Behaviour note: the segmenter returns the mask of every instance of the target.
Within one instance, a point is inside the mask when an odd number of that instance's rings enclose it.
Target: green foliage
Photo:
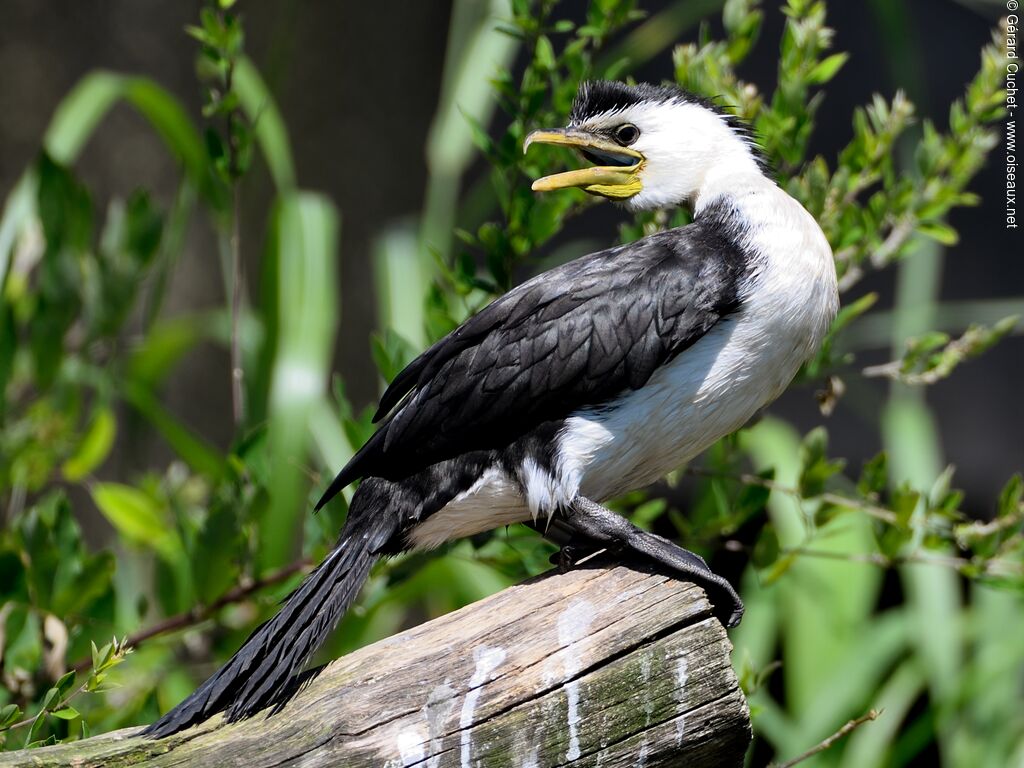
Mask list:
[[[0,537],[0,736],[8,750],[148,721],[182,698],[211,667],[228,656],[332,542],[347,510],[343,495],[314,518],[307,511],[332,474],[372,434],[371,409],[355,412],[337,375],[326,389],[339,309],[333,288],[339,219],[330,201],[298,190],[286,126],[256,68],[245,56],[243,25],[230,0],[207,4],[187,33],[198,42],[205,129],[199,130],[176,99],[150,80],[107,73],[89,74],[66,96],[43,139],[44,150],[12,191],[0,221],[0,490],[7,511]],[[699,462],[613,504],[637,523],[705,552],[740,551],[750,560],[743,591],[749,614],[735,636],[737,664],[761,743],[782,757],[800,753],[873,707],[884,714],[815,758],[818,765],[865,766],[908,763],[933,741],[947,765],[1005,765],[1021,753],[1019,593],[1024,589],[1024,481],[1009,480],[991,517],[981,517],[953,487],[951,468],[926,482],[907,477],[898,452],[881,453],[860,467],[831,454],[824,424],[803,435],[769,416],[712,448]],[[848,338],[877,312],[875,294],[853,295],[862,276],[901,263],[925,242],[953,244],[947,213],[979,201],[967,187],[994,144],[1002,100],[1002,55],[991,45],[945,127],[914,123],[914,107],[902,93],[874,99],[852,115],[852,139],[836,158],[807,156],[827,86],[847,63],[846,53],[834,50],[823,1],[788,0],[781,40],[761,41],[765,12],[757,0],[725,0],[720,41],[704,25],[696,40],[670,52],[676,82],[725,105],[752,124],[780,183],[818,218],[834,250],[845,303],[822,348],[797,381],[817,388],[822,415],[831,414],[854,377],[882,375],[903,384],[931,385],[1014,330],[1014,320],[967,328],[961,337],[918,333],[898,360],[860,372]],[[521,152],[529,131],[562,124],[581,78],[623,78],[677,36],[651,33],[689,20],[683,3],[646,22],[637,0],[592,0],[583,19],[565,18],[556,0],[513,0],[499,31],[519,50],[522,64],[472,76],[489,79],[499,116],[496,127],[465,113],[466,133],[490,168],[486,183],[454,202],[455,240],[425,243],[423,339],[436,340],[536,266],[545,245],[577,256],[584,243],[560,247],[564,224],[595,202],[577,190],[537,197],[529,181],[565,167],[566,155],[554,146]],[[342,653],[547,569],[551,547],[520,526],[449,546],[440,556],[404,555],[379,567],[321,658]],[[120,100],[139,110],[183,169],[178,195],[167,209],[142,190],[97,212],[73,165],[104,116]],[[200,342],[230,350],[244,399],[233,444],[223,452],[161,402],[168,377]],[[167,317],[161,300],[197,211],[218,237],[227,289],[222,311]],[[242,178],[264,167],[275,185],[257,298],[245,297],[238,276],[237,210]],[[154,430],[175,455],[168,465],[124,478],[106,462],[135,424]],[[380,376],[388,382],[419,350],[401,335],[395,306],[370,345]],[[777,87],[764,93],[740,75],[756,45],[778,45]],[[620,227],[623,240],[687,222],[687,211],[641,214]],[[956,576],[933,591],[954,608],[935,622],[937,596],[918,593],[912,569],[928,567]],[[896,569],[905,601],[883,597],[881,570]],[[452,184],[451,166],[438,163],[434,188]],[[470,156],[468,147],[445,147],[450,156]],[[97,649],[95,639],[123,637]]]
[[[268,91],[240,50],[239,29],[221,12],[203,12],[204,29],[227,37],[205,41],[204,58],[229,57],[240,94],[210,106],[210,116],[231,116],[224,147],[239,139],[242,113],[257,121],[252,133],[279,185],[280,198],[270,219],[276,249],[289,254],[267,283],[277,288],[264,304],[249,311],[232,334],[222,313],[162,318],[162,297],[198,202],[221,239],[230,238],[236,211],[225,203],[248,162],[227,165],[216,141],[203,142],[181,105],[150,81],[105,73],[88,74],[58,109],[44,141],[45,150],[12,192],[0,223],[6,249],[0,264],[0,347],[0,493],[5,498],[6,526],[0,534],[0,647],[4,743],[11,748],[84,735],[87,722],[100,730],[149,719],[192,685],[170,671],[175,646],[154,644],[135,655],[117,707],[99,695],[84,695],[70,708],[65,691],[51,693],[69,664],[88,669],[90,639],[115,634],[137,643],[142,625],[176,616],[186,627],[233,603],[260,587],[258,610],[266,613],[294,580],[298,552],[288,547],[311,485],[296,458],[306,455],[312,421],[324,432],[325,414],[344,443],[344,420],[330,412],[323,383],[335,331],[331,271],[336,255],[337,218],[332,206],[318,196],[295,192],[287,137]],[[183,167],[182,184],[171,208],[165,211],[143,191],[112,201],[101,219],[71,166],[103,116],[120,99],[138,108]],[[160,393],[173,369],[201,341],[230,345],[236,340],[247,356],[253,412],[268,416],[268,426],[244,432],[225,455],[162,406]],[[140,420],[162,436],[178,457],[168,468],[123,482],[97,480],[128,419]],[[88,507],[97,510],[122,546],[118,555],[87,546],[78,519]],[[73,695],[103,693],[102,679],[127,653],[128,645],[115,643],[98,652],[90,678]],[[314,529],[303,544],[313,556],[322,553],[335,530]],[[284,507],[279,530],[261,523],[268,511]],[[305,382],[305,387],[272,385],[289,374]],[[309,316],[278,312],[288,304],[308,308]],[[62,494],[57,485],[79,486],[84,493]]]
[[[239,18],[225,10],[226,6],[220,4],[217,8],[207,7],[200,10],[200,26],[186,26],[186,32],[201,44],[201,54],[198,64],[199,77],[206,85],[206,99],[201,111],[207,119],[223,118],[225,122],[224,135],[209,128],[206,133],[208,152],[217,175],[227,184],[232,184],[242,177],[249,167],[251,151],[252,133],[242,117],[239,96],[234,87],[235,71],[243,52],[244,36]]]
[[[959,339],[951,340],[948,334],[935,332],[907,340],[905,355],[899,360],[865,369],[865,376],[885,376],[912,385],[931,384],[949,376],[958,365],[984,352],[1016,329],[1018,317],[1007,317],[990,327],[971,325]]]
[[[601,0],[590,5],[586,23],[578,27],[569,20],[555,18],[556,2],[514,3],[511,22],[500,29],[520,41],[530,58],[521,75],[515,76],[509,69],[498,70],[492,82],[499,107],[509,120],[499,136],[493,138],[483,126],[473,124],[472,138],[492,168],[490,177],[501,219],[482,222],[473,233],[462,229],[457,234],[470,249],[451,261],[438,259],[439,283],[429,298],[428,331],[435,337],[452,330],[463,318],[510,288],[515,266],[527,259],[560,230],[563,221],[591,203],[582,192],[574,191],[564,195],[537,196],[530,189],[530,180],[560,168],[565,158],[556,148],[542,147],[526,156],[521,149],[526,135],[536,127],[558,125],[565,119],[581,79],[615,77],[622,63],[599,64],[599,56],[611,36],[642,16],[634,0]],[[486,265],[484,274],[478,274],[476,263],[479,258]],[[563,43],[556,54],[554,40]]]

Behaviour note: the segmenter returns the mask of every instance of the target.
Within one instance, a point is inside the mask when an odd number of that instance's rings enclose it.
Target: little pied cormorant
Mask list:
[[[566,129],[533,132],[524,142],[571,146],[596,165],[539,179],[532,186],[537,192],[577,187],[637,210],[690,204],[694,223],[573,260],[517,286],[425,351],[394,379],[379,403],[380,428],[334,479],[316,508],[360,478],[338,544],[269,621],[257,629],[229,662],[146,732],[163,737],[224,711],[232,721],[286,700],[290,684],[356,596],[376,559],[410,549],[436,547],[446,541],[518,522],[555,521],[565,531],[613,551],[637,553],[705,587],[718,615],[729,627],[739,622],[743,606],[732,587],[697,556],[603,508],[601,502],[661,478],[743,424],[783,392],[803,362],[816,351],[837,311],[838,295],[832,252],[819,226],[803,207],[768,178],[750,134],[736,118],[676,87],[594,82],[581,85]]]

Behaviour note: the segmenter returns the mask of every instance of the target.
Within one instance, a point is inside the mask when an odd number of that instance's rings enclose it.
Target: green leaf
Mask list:
[[[0,393],[5,392],[14,369],[14,364],[18,341],[18,336],[14,311],[11,303],[0,299]],[[2,421],[7,404],[6,398],[0,396],[0,421]],[[0,272],[0,289],[2,289],[4,273]],[[0,264],[4,258],[0,253]]]
[[[948,225],[940,222],[925,222],[918,225],[917,231],[924,235],[933,239],[944,245],[951,246],[956,244],[959,240],[959,236],[955,229]]]
[[[786,574],[796,561],[796,555],[791,553],[777,559],[761,574],[761,582],[763,586],[769,586],[779,580],[782,576]]]
[[[83,436],[77,450],[62,466],[62,473],[68,482],[78,482],[90,474],[105,461],[113,445],[116,431],[116,420],[110,408],[104,406],[97,409],[87,431]]]
[[[61,677],[56,683],[54,687],[59,691],[61,698],[65,697],[70,691],[74,684],[77,672],[75,670],[71,670],[62,675]]]
[[[0,708],[0,730],[5,730],[20,719],[22,715],[22,711],[20,707],[14,704],[8,704]]]
[[[216,44],[213,38],[206,30],[201,27],[191,25],[187,25],[183,28],[186,34],[202,44],[212,47]]]
[[[33,721],[26,739],[27,749],[35,748],[39,746],[43,746],[43,743],[38,738],[42,729],[46,721],[45,713],[41,711]]]
[[[556,66],[556,59],[553,48],[548,38],[543,35],[537,38],[535,56],[535,61],[538,66],[548,71],[553,70]]]
[[[71,720],[81,715],[73,706],[67,706],[50,713],[55,717],[65,720]]]
[[[763,512],[771,495],[771,488],[757,483],[749,483],[744,486],[734,504],[733,509],[735,516],[741,521],[745,521],[754,516]],[[773,479],[774,473],[771,469],[758,474],[769,482]]]
[[[100,511],[124,538],[141,546],[153,548],[168,560],[174,560],[182,550],[175,530],[169,525],[159,504],[149,495],[133,487],[117,483],[95,483],[91,489],[93,499]]]
[[[997,505],[997,516],[1004,517],[1018,514],[1021,510],[1021,506],[1024,501],[1024,479],[1020,474],[1016,474],[1011,477],[1002,490],[999,497]]]
[[[211,510],[197,539],[195,548],[191,555],[193,579],[199,598],[203,603],[208,604],[214,600],[236,581],[238,568],[236,564],[241,560],[241,527],[236,513],[226,504],[219,504]]]
[[[61,700],[61,691],[57,688],[53,687],[53,688],[48,689],[43,699],[42,707],[45,711],[56,705]]]
[[[416,355],[416,351],[411,344],[393,329],[389,328],[382,334],[374,334],[371,340],[371,352],[375,363],[383,379],[387,382],[391,382],[413,359]]]
[[[878,299],[878,294],[874,292],[869,292],[852,303],[841,308],[838,313],[830,329],[833,334],[849,326],[852,321],[862,315],[874,306]]]
[[[73,572],[70,579],[60,585],[54,592],[52,604],[53,609],[57,614],[83,615],[95,603],[104,599],[110,592],[117,562],[112,552],[101,552],[94,555],[84,555],[79,568]]]
[[[807,77],[808,82],[812,84],[823,84],[829,82],[834,77],[849,58],[849,54],[844,52],[831,55],[817,64],[810,72]]]
[[[871,497],[881,493],[888,486],[888,461],[886,452],[881,452],[868,461],[864,466],[858,485],[858,490],[864,497]]]
[[[755,567],[762,570],[771,567],[778,559],[780,552],[780,546],[778,537],[772,525],[766,524],[763,528],[753,549],[752,560]]]
[[[841,470],[844,465],[844,460],[829,460],[826,455],[826,451],[828,439],[827,431],[821,426],[808,433],[803,442],[803,467],[800,478],[799,486],[801,494],[804,498],[809,498],[819,495],[824,492],[827,480]]]
[[[295,168],[287,128],[270,91],[253,63],[246,56],[240,56],[234,65],[233,87],[242,108],[252,125],[256,140],[280,195],[289,192],[295,188]]]
[[[139,346],[132,351],[128,369],[130,378],[135,382],[150,389],[156,388],[174,368],[181,358],[205,337],[210,335],[209,322],[204,322],[203,318],[184,316],[162,321],[154,325]]]
[[[664,513],[668,503],[665,499],[658,498],[651,499],[637,506],[633,511],[631,518],[632,522],[641,529],[647,530],[651,530],[655,523]]]
[[[44,152],[40,155],[36,168],[38,176],[38,214],[46,241],[46,255],[51,258],[65,248],[79,253],[90,248],[93,228],[93,211],[89,191],[75,176],[69,168]]]

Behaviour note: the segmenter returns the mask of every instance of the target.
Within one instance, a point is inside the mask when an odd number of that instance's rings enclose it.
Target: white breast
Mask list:
[[[578,413],[569,418],[561,439],[559,475],[567,493],[578,492],[590,499],[603,500],[651,483],[705,450],[716,440],[736,430],[783,392],[803,363],[817,350],[837,310],[838,299],[832,253],[817,225],[801,206],[773,186],[775,193],[755,194],[742,211],[756,224],[749,226],[745,244],[759,254],[760,268],[745,290],[743,309],[719,323],[709,333],[658,372],[641,389],[624,394],[609,407]]]

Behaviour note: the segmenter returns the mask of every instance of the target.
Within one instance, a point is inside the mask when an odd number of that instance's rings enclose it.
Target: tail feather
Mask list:
[[[203,721],[222,710],[231,721],[251,716],[271,705],[283,703],[291,690],[289,684],[324,640],[355,598],[395,527],[388,514],[380,512],[355,524],[351,515],[356,509],[353,502],[350,519],[335,548],[286,600],[278,614],[257,628],[233,657],[190,696],[143,732],[147,737],[162,738]]]

